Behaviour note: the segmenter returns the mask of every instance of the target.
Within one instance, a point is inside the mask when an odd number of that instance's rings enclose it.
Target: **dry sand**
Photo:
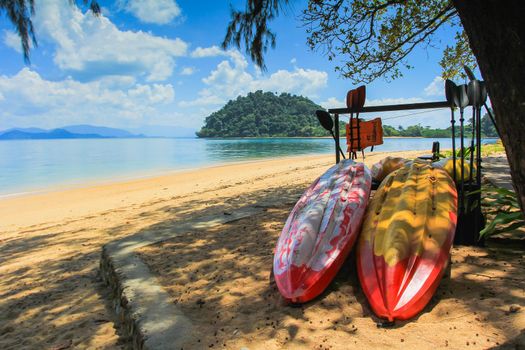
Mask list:
[[[466,347],[485,348],[510,341],[525,329],[523,251],[506,250],[454,249],[453,279],[445,282],[429,310],[414,321],[402,324],[394,330],[378,329],[353,276],[351,264],[322,298],[302,308],[292,308],[281,305],[277,294],[268,281],[274,243],[289,211],[306,186],[334,162],[332,156],[310,156],[230,165],[157,177],[0,200],[0,349],[116,349],[125,347],[119,341],[107,300],[106,291],[97,274],[101,246],[107,242],[146,230],[154,232],[167,229],[175,222],[203,215],[226,215],[240,206],[259,205],[268,209],[254,217],[205,231],[187,233],[176,239],[144,249],[141,254],[158,274],[161,282],[200,329],[209,333],[195,349],[226,344],[228,348],[280,348],[289,344],[288,348],[346,348],[353,344],[372,347],[440,347],[448,339],[451,348]],[[375,162],[386,155],[377,153],[367,158],[367,163]],[[512,305],[521,306],[520,310],[513,312]]]
[[[283,302],[271,278],[272,254],[276,240],[290,210],[289,203],[278,203],[261,214],[211,230],[190,232],[174,239],[140,249],[140,254],[169,293],[173,300],[192,321],[199,336],[184,347],[189,349],[212,348],[241,349],[346,349],[352,347],[362,349],[420,349],[451,348],[485,349],[508,343],[524,343],[525,319],[525,264],[523,251],[512,249],[486,249],[466,247],[453,248],[452,278],[443,280],[434,298],[422,314],[411,321],[398,322],[393,329],[377,328],[379,320],[373,315],[359,286],[352,256],[348,261],[328,290],[319,298],[301,307],[293,307]]]

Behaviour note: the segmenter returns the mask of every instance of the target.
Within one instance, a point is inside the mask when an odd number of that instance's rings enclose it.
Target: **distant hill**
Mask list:
[[[135,138],[146,137],[142,135],[133,134],[125,130],[114,128],[96,126],[86,125],[72,125],[50,130],[32,127],[28,128],[13,128],[0,132],[0,140],[47,139],[67,139],[98,138]]]
[[[2,131],[0,131],[0,134],[5,133],[11,131],[20,131],[30,133],[44,133],[50,130],[48,130],[40,128],[33,127],[30,127],[26,128],[13,128]]]
[[[144,135],[133,134],[125,130],[121,129],[107,127],[87,125],[72,125],[66,126],[60,128],[75,134],[95,134],[105,137],[130,138],[135,137],[144,137]]]
[[[94,134],[75,134],[63,129],[54,129],[54,130],[43,132],[28,132],[17,130],[13,130],[5,132],[0,135],[0,140],[16,140],[39,139],[67,139],[90,138],[103,138],[105,137],[100,135]]]
[[[204,126],[196,133],[198,137],[289,137],[312,136],[328,136],[327,131],[320,126],[314,112],[323,108],[305,97],[284,93],[277,95],[271,92],[264,92],[259,90],[244,97],[239,96],[236,100],[231,100],[223,107],[206,118]]]

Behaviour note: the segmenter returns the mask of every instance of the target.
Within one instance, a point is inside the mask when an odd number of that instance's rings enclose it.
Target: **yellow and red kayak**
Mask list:
[[[378,162],[372,165],[371,172],[373,180],[380,182],[387,176],[394,171],[404,166],[409,164],[411,161],[407,159],[399,157],[395,157],[387,156]]]
[[[357,250],[357,265],[359,277],[363,290],[374,312],[380,317],[391,321],[408,319],[418,314],[426,305],[434,293],[448,264],[450,250],[454,237],[457,220],[457,192],[453,181],[445,170],[434,167],[429,163],[416,160],[411,164],[397,170],[385,178],[369,204],[365,217]]]
[[[331,167],[310,186],[296,204],[288,218],[277,243],[274,257],[273,270],[276,283],[281,295],[287,300],[294,303],[307,302],[322,293],[334,277],[357,240],[371,189],[371,173],[364,164],[347,159]]]

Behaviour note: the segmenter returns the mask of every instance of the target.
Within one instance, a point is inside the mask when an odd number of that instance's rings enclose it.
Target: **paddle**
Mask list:
[[[467,91],[467,86],[463,84],[456,87],[455,101],[456,106],[460,108],[460,136],[461,158],[461,200],[460,207],[463,212],[465,208],[464,178],[464,108],[469,105],[469,101]]]
[[[477,165],[476,178],[476,184],[481,189],[481,135],[481,107],[485,106],[499,135],[499,132],[496,125],[486,104],[487,94],[485,83],[477,80],[472,72],[468,67],[464,66],[465,71],[471,81],[468,85],[468,94],[470,102],[473,107],[473,131],[471,149],[473,148],[474,132],[475,131],[477,148],[476,149],[476,161]],[[479,197],[477,210],[475,211],[474,226],[474,231],[477,235],[479,231],[478,226],[479,222],[478,218],[482,215],[480,211],[481,200]],[[472,149],[471,152],[471,162],[470,166],[471,170],[470,179],[470,183],[472,183],[473,158]]]
[[[455,100],[457,100],[456,92],[457,86],[454,82],[449,79],[446,79],[445,84],[445,96],[447,101],[451,106],[452,107],[456,107],[455,102]]]
[[[478,111],[481,107],[480,103],[481,101],[481,88],[478,80],[475,79],[470,81],[467,87],[467,92],[470,103],[473,107],[472,120],[472,131],[471,142],[470,165],[470,169],[469,182],[472,183],[473,177],[474,151],[474,141],[475,139],[479,149],[480,144],[480,140],[478,140],[478,135],[476,124],[480,123]],[[479,152],[476,150],[476,154]],[[479,158],[477,162],[479,164]]]
[[[362,109],[365,103],[366,97],[366,87],[364,84],[356,89],[357,96],[353,103],[355,103],[353,107],[358,109],[357,113],[359,113],[359,110]]]
[[[452,81],[448,79],[445,82],[445,93],[446,99],[449,103],[451,107],[451,129],[452,133],[453,165],[453,178],[455,182],[457,182],[456,169],[456,157],[455,134],[455,119],[454,110],[455,104],[457,85]]]
[[[356,89],[353,89],[348,91],[346,101],[347,108],[350,110],[350,117],[349,121],[350,129],[349,127],[350,133],[350,153],[349,155],[351,159],[354,159],[354,155],[355,153],[353,150],[354,135],[353,128],[353,106],[356,93]]]
[[[358,144],[357,149],[358,151],[362,151],[363,157],[364,159],[364,152],[361,148],[360,135],[360,126],[359,113],[360,111],[363,107],[365,103],[366,97],[366,86],[362,85],[356,89],[353,98],[352,108],[356,111],[357,130],[358,140],[357,138]]]
[[[468,97],[470,104],[476,108],[481,106],[481,88],[480,83],[477,79],[473,79],[468,83],[467,90]]]
[[[477,160],[476,182],[481,190],[481,165],[482,161],[481,156],[481,106],[484,105],[488,112],[486,105],[487,95],[487,91],[485,83],[480,81],[479,84],[480,87],[478,105],[477,110],[478,116],[477,137],[478,147],[476,156]],[[479,197],[478,202],[479,207],[476,213],[476,218],[475,224],[476,232],[478,232],[477,225],[481,222],[477,218],[479,218],[483,215],[479,212],[481,204],[481,197]],[[492,120],[494,126],[499,136],[499,131],[494,121]],[[481,225],[482,229],[484,226],[482,223]],[[488,116],[491,116],[490,112]]]
[[[322,127],[330,132],[334,140],[337,144],[335,133],[334,135],[333,129],[334,125],[333,120],[330,114],[327,112],[323,110],[317,110],[316,113],[317,118]],[[338,147],[343,159],[346,159],[344,154],[340,147]]]
[[[481,93],[480,91],[480,106],[486,104],[486,101],[488,97],[485,81],[479,81]]]
[[[501,138],[501,135],[495,121],[494,117],[491,112],[486,103],[487,97],[487,93],[486,86],[484,81],[480,81],[482,92],[482,99],[481,97],[482,104],[485,108],[494,126],[499,137]],[[463,67],[466,73],[466,74],[469,78],[469,80],[476,80],[475,76],[470,68],[465,65]]]
[[[476,157],[478,170],[476,179],[479,186],[481,183],[481,175],[479,171],[481,166],[481,151],[480,147],[481,143],[481,108],[486,102],[487,97],[486,88],[484,83],[474,79],[469,83],[468,88],[469,98],[472,102],[474,113],[476,117],[477,122],[476,135],[476,139],[478,147],[476,151]]]
[[[355,90],[349,90],[347,93],[346,100],[346,104],[347,108],[351,110],[353,105],[353,97]]]
[[[316,113],[317,118],[322,127],[327,130],[333,133],[333,126],[334,126],[332,118],[328,112],[321,110],[317,110]]]

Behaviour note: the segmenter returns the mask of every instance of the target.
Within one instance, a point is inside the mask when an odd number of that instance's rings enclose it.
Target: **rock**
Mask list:
[[[511,315],[509,314],[517,313],[521,308],[520,306],[516,305],[513,305],[509,306],[508,312],[507,310],[505,313],[507,315]]]

